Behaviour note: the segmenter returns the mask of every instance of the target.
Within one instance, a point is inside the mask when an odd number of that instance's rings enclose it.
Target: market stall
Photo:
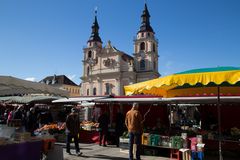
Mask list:
[[[34,104],[39,103],[51,103],[52,100],[60,98],[54,96],[61,96],[66,97],[68,96],[68,92],[64,90],[44,84],[24,80],[9,76],[0,76],[0,94],[1,108],[4,109],[4,119],[3,124],[0,125],[0,159],[7,160],[20,160],[18,159],[31,160],[41,159],[47,156],[49,151],[54,150],[55,138],[47,133],[34,136],[32,132],[30,134],[29,127],[30,123],[28,123],[28,133],[25,128],[26,117],[30,114],[26,112],[30,110],[29,109],[33,111]],[[32,124],[37,125],[38,124],[37,120],[35,121],[28,121]],[[9,115],[10,111],[15,110],[14,116],[12,116],[13,111]],[[39,105],[38,108],[42,108]],[[48,157],[49,160],[52,158]],[[55,95],[53,96],[48,96],[50,95]],[[17,117],[17,112],[19,117]],[[1,111],[2,116],[2,110]]]
[[[77,108],[80,121],[80,125],[79,123],[81,129],[79,135],[79,141],[81,142],[90,143],[94,143],[98,142],[98,135],[96,119],[97,119],[97,115],[94,117],[93,118],[95,111],[95,103],[92,102],[97,99],[102,99],[110,96],[79,96],[81,97],[67,98],[63,98],[56,100],[53,101],[53,104],[60,106],[66,105],[70,107],[68,108],[73,108],[71,107]],[[61,142],[65,140],[66,137],[65,132],[64,133],[55,135],[57,140]],[[65,113],[68,114],[69,112]]]
[[[157,95],[165,97],[176,97],[180,96],[185,97],[207,97],[216,96],[217,98],[214,104],[216,104],[217,112],[218,137],[219,147],[219,158],[222,159],[222,132],[221,128],[222,124],[221,115],[221,100],[220,95],[231,96],[235,96],[239,95],[239,85],[240,69],[236,67],[218,67],[216,68],[207,68],[192,70],[187,71],[163,77],[156,79],[135,84],[127,86],[125,86],[125,92],[127,95],[138,94],[146,94]]]

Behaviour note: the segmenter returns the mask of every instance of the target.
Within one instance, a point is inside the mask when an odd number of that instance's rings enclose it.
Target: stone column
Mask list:
[[[116,80],[116,95],[121,95],[121,80],[119,76]]]
[[[100,77],[97,77],[98,88],[97,89],[97,95],[103,95],[102,90],[102,81]]]

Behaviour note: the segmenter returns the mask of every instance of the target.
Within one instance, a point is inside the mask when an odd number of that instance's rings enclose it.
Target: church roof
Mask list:
[[[103,49],[107,50],[108,49],[112,50],[114,52],[122,52],[115,47],[111,45],[111,41],[109,40],[106,45]]]
[[[105,51],[110,49],[112,52],[120,52],[122,54],[122,58],[125,60],[133,60],[133,57],[127,54],[122,51],[117,49],[116,47],[111,45],[111,41],[109,40],[106,45],[103,49],[103,52],[107,52]]]
[[[52,76],[49,76],[41,80],[40,83],[53,84],[59,84],[72,85],[77,86],[74,82],[70,80],[67,76],[63,75],[56,75]]]

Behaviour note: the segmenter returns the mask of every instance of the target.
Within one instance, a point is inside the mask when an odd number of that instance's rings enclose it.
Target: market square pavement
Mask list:
[[[106,147],[100,146],[97,144],[92,143],[88,144],[83,143],[79,143],[80,149],[83,154],[82,156],[77,156],[75,153],[74,145],[72,142],[71,147],[71,151],[72,155],[67,154],[66,152],[65,143],[58,143],[55,145],[58,145],[62,147],[63,149],[63,159],[66,160],[86,160],[84,159],[91,160],[128,160],[128,151],[120,148],[118,148],[114,145],[109,145]],[[141,155],[141,159],[144,160],[169,160],[171,159],[167,157],[151,156]],[[215,156],[210,156],[204,158],[207,160],[218,160],[219,158],[217,154],[213,155]],[[238,157],[231,158],[229,157],[224,157],[224,160],[239,160],[240,158]]]
[[[114,145],[109,145],[106,147],[100,146],[97,144],[92,143],[90,144],[79,143],[80,149],[83,154],[82,156],[77,156],[75,153],[74,145],[72,143],[71,146],[71,151],[72,155],[67,154],[66,151],[64,144],[60,144],[63,145],[63,154],[64,160],[86,160],[84,159],[93,160],[128,160],[128,154],[127,150],[124,150],[120,148],[118,148]],[[169,160],[169,158],[160,157],[152,156],[141,156],[141,159],[144,160]]]

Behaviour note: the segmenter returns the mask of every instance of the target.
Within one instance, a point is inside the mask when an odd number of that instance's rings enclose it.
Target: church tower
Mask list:
[[[142,20],[140,28],[137,34],[137,36],[134,40],[134,61],[135,69],[137,73],[136,82],[140,82],[159,77],[160,75],[158,72],[158,41],[155,37],[155,34],[150,24],[150,15],[147,6],[146,2],[144,8],[143,12],[141,16],[141,20]]]
[[[87,83],[89,87],[83,90],[87,93],[83,93],[81,94],[88,95],[93,95],[93,84],[92,86],[94,74],[93,72],[98,60],[98,56],[97,54],[101,52],[102,48],[102,41],[99,35],[99,27],[97,19],[97,11],[95,11],[95,16],[94,21],[91,28],[92,28],[91,36],[87,42],[87,48],[86,46],[83,50],[84,54],[83,67],[83,76],[81,77],[82,81],[86,84]]]
[[[97,19],[97,14],[95,17],[92,27],[92,32],[90,37],[87,42],[87,46],[83,50],[84,55],[83,64],[83,74],[81,78],[82,82],[81,83],[81,91],[80,96],[91,96],[114,95],[123,95],[124,91],[123,86],[130,84],[135,82],[136,73],[134,69],[134,62],[133,58],[122,51],[118,50],[117,48],[113,46],[110,39],[105,46],[102,43],[102,41],[99,35],[99,27]]]

